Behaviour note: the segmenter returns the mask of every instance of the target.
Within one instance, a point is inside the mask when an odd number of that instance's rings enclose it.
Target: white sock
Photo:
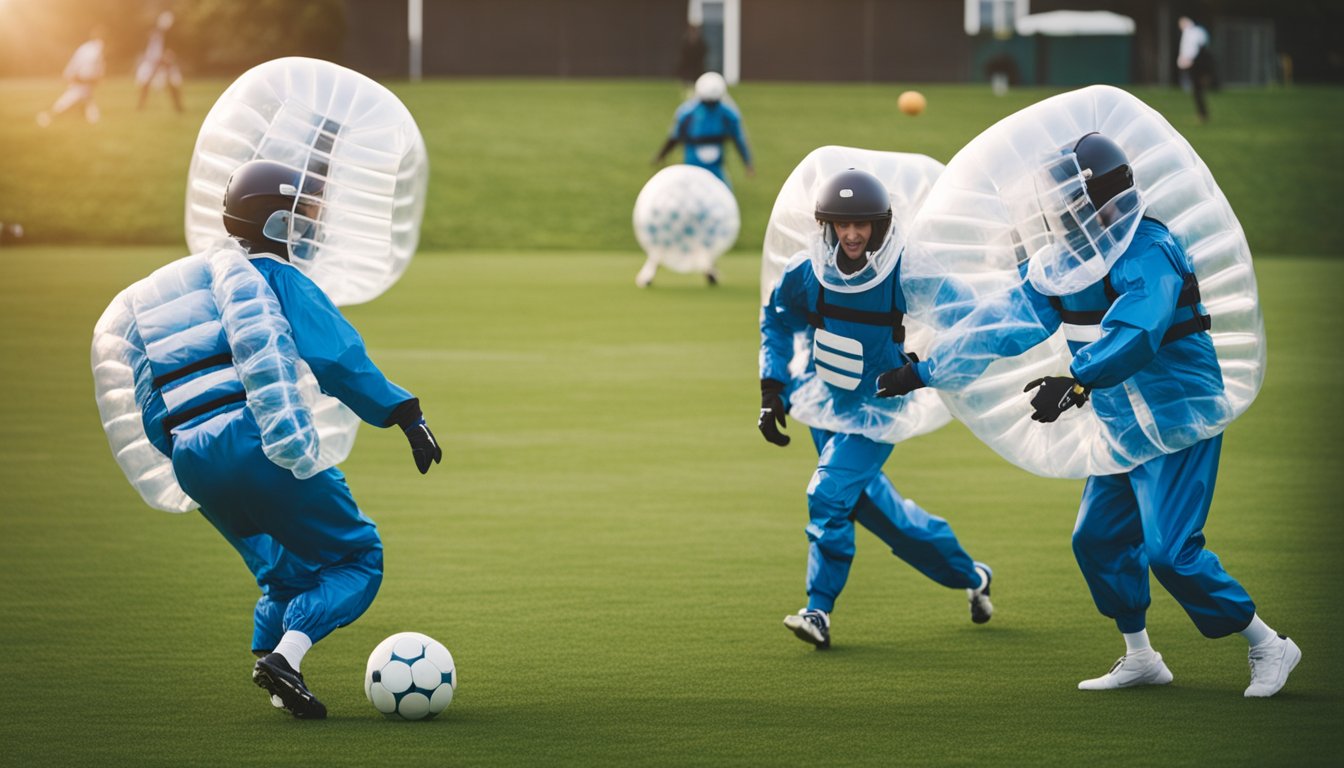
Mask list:
[[[1151,645],[1145,628],[1134,633],[1121,633],[1126,643],[1127,653],[1133,653],[1146,650],[1151,650]]]
[[[306,634],[298,631],[290,630],[285,632],[274,651],[283,656],[295,672],[299,672],[302,658],[312,646],[312,642]]]
[[[973,591],[978,591],[983,589],[989,584],[989,573],[982,568],[977,567],[975,570],[980,579],[980,583]]]
[[[1238,633],[1246,638],[1248,642],[1252,647],[1257,646],[1274,639],[1277,635],[1273,629],[1271,628],[1256,614],[1246,628]]]

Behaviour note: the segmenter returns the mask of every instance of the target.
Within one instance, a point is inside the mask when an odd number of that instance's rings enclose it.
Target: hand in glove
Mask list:
[[[877,398],[887,398],[906,395],[925,386],[918,373],[914,363],[909,363],[899,368],[889,370],[878,376],[877,383]]]
[[[1023,391],[1027,392],[1039,388],[1030,403],[1034,411],[1031,418],[1036,421],[1046,423],[1053,422],[1067,409],[1074,406],[1081,408],[1088,400],[1090,389],[1071,377],[1050,376],[1036,379],[1027,384]]]
[[[761,407],[758,420],[758,428],[767,441],[782,447],[788,445],[791,438],[778,429],[787,426],[784,405],[782,395],[784,388],[784,384],[776,380],[770,379],[761,379]]]
[[[426,474],[432,463],[441,463],[442,450],[424,418],[416,397],[399,404],[393,411],[388,424],[396,424],[401,427],[410,444],[416,466],[421,474]]]

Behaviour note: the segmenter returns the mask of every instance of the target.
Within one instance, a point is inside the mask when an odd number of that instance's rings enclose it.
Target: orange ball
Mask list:
[[[908,115],[913,116],[921,114],[924,110],[927,104],[926,98],[919,91],[904,91],[898,98],[898,107],[900,111]]]

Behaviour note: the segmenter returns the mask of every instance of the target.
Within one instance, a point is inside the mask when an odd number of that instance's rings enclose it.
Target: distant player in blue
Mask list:
[[[725,101],[727,89],[723,76],[714,72],[707,72],[696,80],[694,97],[681,104],[676,111],[673,123],[666,141],[654,158],[653,163],[658,166],[678,142],[684,146],[684,163],[708,169],[731,187],[723,168],[725,142],[731,140],[742,157],[748,177],[754,176],[753,160],[745,134],[740,113],[731,102]]]
[[[1073,357],[1068,376],[1050,376],[1031,381],[1033,420],[1046,424],[1089,401],[1107,429],[1132,456],[1158,442],[1166,451],[1123,474],[1088,478],[1073,536],[1073,550],[1099,612],[1114,620],[1126,643],[1126,652],[1104,676],[1079,682],[1080,690],[1102,690],[1170,683],[1174,676],[1151,645],[1146,630],[1150,571],[1187,613],[1201,633],[1213,639],[1238,632],[1248,640],[1251,680],[1246,697],[1267,697],[1279,692],[1302,655],[1295,642],[1266,626],[1245,588],[1225,571],[1216,555],[1205,548],[1204,529],[1214,490],[1222,440],[1221,428],[1230,417],[1222,377],[1190,258],[1161,222],[1145,216],[1126,154],[1112,139],[1091,132],[1064,151],[1077,159],[1071,170],[1077,179],[1073,219],[1051,218],[1067,246],[1034,256],[1021,307],[1039,318],[1038,332],[1022,332],[1019,339],[987,324],[979,333],[967,330],[958,355],[939,355],[886,372],[878,381],[884,395],[903,395],[927,384],[936,387],[975,378],[994,357],[1020,354],[1063,327]],[[1081,289],[1058,292],[1073,270],[1084,270]]]
[[[863,434],[864,411],[892,407],[892,402],[875,401],[876,379],[881,372],[911,359],[904,350],[904,297],[900,289],[899,258],[902,245],[894,232],[889,193],[879,179],[864,171],[848,170],[828,180],[819,193],[814,212],[821,229],[808,257],[793,259],[762,313],[760,363],[762,403],[757,425],[767,441],[783,447],[791,441],[782,431],[792,396],[805,387],[822,387],[830,408],[853,426],[837,431],[811,428],[812,438],[819,455],[818,466],[807,488],[809,557],[806,578],[807,606],[783,622],[797,637],[822,649],[830,647],[831,613],[846,582],[855,551],[855,522],[873,532],[899,557],[936,582],[968,591],[972,621],[984,624],[992,615],[989,566],[974,561],[962,548],[949,524],[900,495],[881,470],[894,446]],[[797,333],[809,333],[814,353],[806,372],[797,378],[789,373]]]
[[[327,709],[309,690],[299,670],[306,651],[338,627],[352,623],[369,607],[380,585],[383,571],[382,543],[374,523],[358,509],[342,472],[333,467],[304,480],[268,460],[242,383],[231,362],[236,354],[219,328],[220,311],[211,300],[189,310],[179,301],[157,308],[153,325],[141,324],[148,360],[136,368],[136,389],[147,435],[170,460],[181,488],[201,506],[201,514],[238,550],[263,592],[254,613],[254,682],[269,693],[272,703],[299,718],[325,718]],[[317,218],[299,198],[303,174],[279,163],[257,160],[242,165],[229,179],[224,210],[225,227],[248,251],[250,262],[273,291],[292,330],[293,352],[308,364],[324,392],[341,400],[365,421],[379,427],[398,426],[405,432],[421,474],[443,454],[426,424],[417,399],[387,379],[368,357],[362,339],[320,288],[288,261],[303,222]],[[164,387],[191,376],[187,383]]]

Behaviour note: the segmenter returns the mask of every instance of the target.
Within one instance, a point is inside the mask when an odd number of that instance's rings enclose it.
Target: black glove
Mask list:
[[[1034,411],[1031,418],[1036,421],[1046,423],[1053,422],[1067,409],[1075,406],[1081,408],[1086,402],[1090,393],[1090,389],[1071,377],[1050,376],[1036,379],[1027,384],[1023,391],[1028,392],[1039,387],[1039,390],[1030,401]]]
[[[877,383],[877,398],[887,398],[906,395],[925,386],[918,373],[913,362],[898,368],[889,370],[878,376]]]
[[[419,406],[417,397],[400,403],[392,412],[388,425],[395,424],[401,427],[410,444],[416,466],[421,474],[426,474],[432,463],[441,463],[442,450],[425,420]]]
[[[771,379],[761,379],[761,407],[758,420],[758,428],[767,441],[782,447],[788,445],[791,438],[780,431],[779,427],[787,427],[782,395],[784,388],[784,383]]]

